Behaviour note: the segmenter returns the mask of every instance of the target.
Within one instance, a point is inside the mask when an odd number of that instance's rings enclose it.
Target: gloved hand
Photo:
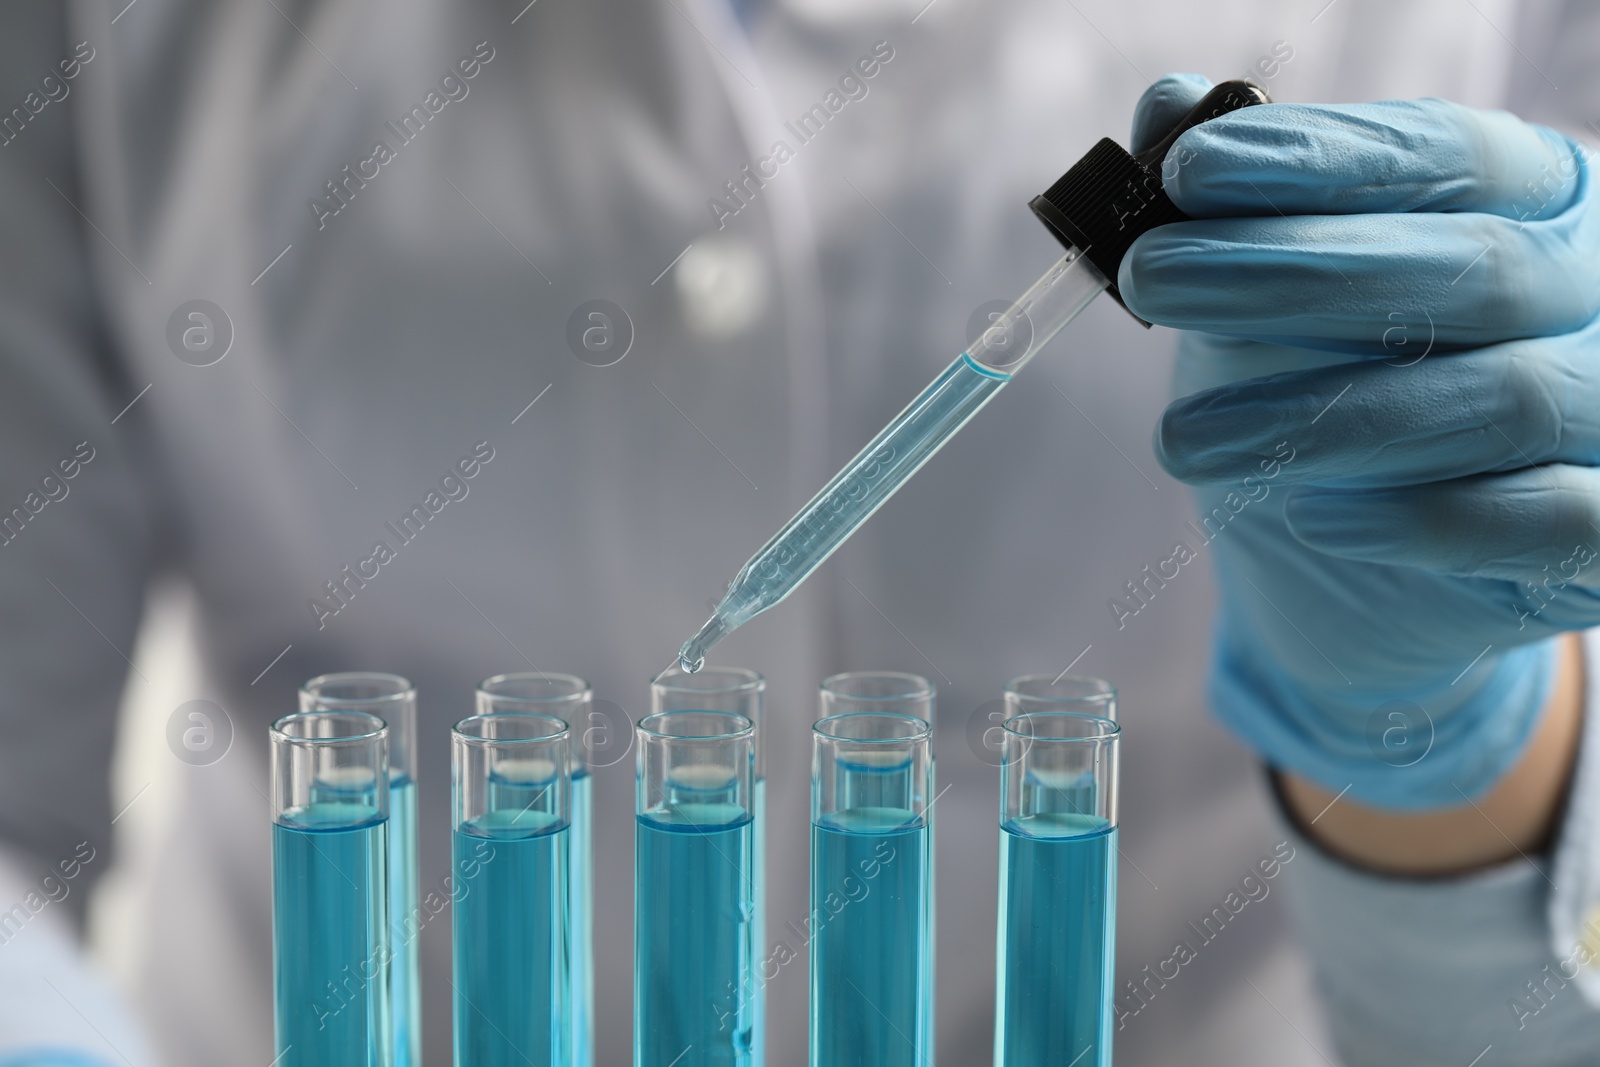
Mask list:
[[[1377,806],[1404,810],[1457,805],[1488,790],[1517,760],[1550,693],[1554,634],[1600,624],[1600,210],[1589,152],[1554,131],[1432,99],[1343,106],[1259,105],[1219,117],[1182,134],[1166,157],[1162,181],[1173,202],[1197,220],[1154,229],[1136,241],[1122,263],[1118,283],[1129,307],[1149,321],[1180,328],[1177,392],[1156,433],[1159,459],[1174,476],[1199,487],[1206,538],[1188,535],[1193,556],[1214,552],[1222,602],[1211,695],[1218,715],[1275,764]],[[1133,140],[1136,152],[1207,90],[1204,79],[1180,75],[1161,80],[1140,101]]]

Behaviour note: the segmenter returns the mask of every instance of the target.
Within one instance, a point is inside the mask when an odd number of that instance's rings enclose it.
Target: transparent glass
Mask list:
[[[929,720],[893,710],[850,711],[821,719],[813,727],[811,908],[808,925],[811,964],[810,1061],[813,1067],[871,1064],[887,1067],[928,1067],[934,1060],[934,918],[932,821],[933,761]],[[932,687],[924,680],[902,675],[841,675],[824,682],[822,708],[862,702],[932,707]],[[923,683],[921,688],[907,686],[908,678]]]
[[[391,951],[386,830],[389,815],[388,726],[376,716],[359,712],[317,712],[280,718],[270,729],[270,801],[272,810],[275,1051],[280,1062],[305,1067],[389,1067],[393,1063],[390,978]]]
[[[1070,249],[1057,262],[877,435],[738,571],[709,620],[680,649],[680,663],[687,671],[699,670],[709,649],[741,625],[785,599],[937,451],[1109,283],[1077,249]]]
[[[1104,680],[1084,676],[1036,674],[1018,677],[1006,684],[1004,692],[1005,717],[1009,718],[1035,711],[1058,711],[1116,720],[1116,689]]]
[[[728,711],[748,718],[754,726],[754,765],[751,792],[752,829],[755,878],[752,936],[759,960],[767,954],[765,875],[766,871],[765,748],[763,739],[765,679],[755,670],[733,667],[707,667],[693,674],[678,666],[671,667],[656,678],[651,687],[651,713],[685,710]],[[751,1006],[754,1063],[765,1063],[765,981],[757,970]]]
[[[747,717],[723,711],[670,711],[647,715],[637,726],[636,799],[634,1067],[672,1067],[686,1063],[750,1067],[754,1062],[755,945],[753,923],[756,883],[753,830],[754,725]]]
[[[454,1064],[458,1067],[495,1067],[519,1063],[568,1064],[572,1034],[567,887],[570,767],[569,730],[563,719],[541,714],[501,713],[464,718],[452,729],[453,873],[457,880],[453,909]]]
[[[388,831],[391,939],[394,956],[391,968],[394,1067],[421,1067],[420,936],[425,917],[418,905],[416,762],[416,690],[410,681],[398,675],[378,672],[342,672],[319,676],[304,683],[299,694],[300,711],[355,711],[376,715],[388,725],[390,812]]]
[[[573,1067],[592,1067],[594,1051],[593,883],[593,779],[584,760],[588,752],[582,741],[587,735],[593,712],[593,697],[590,685],[579,676],[541,672],[501,674],[481,681],[475,695],[475,711],[480,715],[511,713],[549,714],[561,719],[569,725],[570,787],[567,845],[569,850],[567,903],[572,940],[570,958],[572,1038],[570,1047]]]
[[[1119,726],[1113,719],[1056,710],[1033,710],[1008,719],[1003,725],[996,1046],[996,1067],[1032,1067],[1041,1063],[1068,1062],[1109,1067],[1112,1057],[1117,853]],[[1103,692],[1063,695],[1057,705],[1071,709],[1089,701],[1114,701],[1114,691],[1100,682]]]
[[[847,714],[885,712],[911,716],[932,724],[936,697],[936,688],[926,677],[910,673],[883,671],[859,671],[836,674],[825,679],[820,687],[819,720]]]

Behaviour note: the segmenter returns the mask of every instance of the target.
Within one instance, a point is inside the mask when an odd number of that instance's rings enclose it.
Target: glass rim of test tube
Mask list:
[[[918,819],[927,811],[931,786],[933,714],[937,686],[924,676],[906,672],[869,670],[838,673],[823,680],[819,689],[820,718],[812,725],[812,820],[832,814],[840,799],[832,794],[833,776],[821,774],[825,765],[875,764],[887,769],[890,760],[904,759],[921,783],[907,799],[908,809]]]
[[[590,683],[581,676],[564,673],[532,671],[501,673],[479,681],[474,694],[474,717],[498,714],[544,714],[566,721],[570,731],[573,725],[572,714],[593,703],[593,692]],[[577,733],[569,734],[568,750],[571,773],[575,778],[588,770],[581,746],[574,743]]]
[[[528,784],[550,782],[555,790],[540,812],[553,815],[563,822],[569,821],[571,767],[569,750],[570,728],[562,718],[544,713],[502,712],[490,714],[475,714],[461,719],[451,727],[452,761],[452,829],[456,829],[489,811],[487,788],[496,768],[490,753],[502,753],[501,767],[516,759],[518,774],[528,776]],[[464,785],[481,784],[483,796]],[[481,775],[472,768],[482,760]],[[542,754],[551,749],[556,750],[550,757]]]
[[[841,810],[836,776],[841,768],[859,773],[903,768],[913,776],[907,782],[906,809],[914,819],[924,819],[931,805],[932,749],[932,724],[927,720],[905,712],[887,711],[855,711],[823,717],[812,725],[812,822],[829,816]]]
[[[669,711],[690,710],[726,711],[741,715],[751,721],[755,732],[755,778],[765,777],[765,746],[762,741],[766,679],[761,673],[750,668],[708,665],[693,673],[688,672],[675,662],[651,680],[651,714]],[[714,705],[706,708],[692,703],[702,699]]]
[[[571,731],[569,725],[558,716],[536,712],[498,712],[492,714],[478,713],[462,718],[452,725],[452,741],[470,746],[493,747],[523,744],[535,745],[540,742],[548,743]],[[494,732],[501,730],[513,731],[509,736],[497,736]],[[520,735],[515,732],[521,726],[531,731]],[[531,732],[535,727],[546,731],[541,733]]]
[[[555,709],[579,705],[592,699],[592,685],[581,676],[563,673],[530,671],[495,674],[478,682],[475,693],[475,715],[491,714],[490,708],[524,707],[531,713],[553,714],[564,719]]]
[[[1040,776],[1034,765],[1047,753],[1055,763],[1082,762],[1094,777],[1096,811],[1080,813],[1104,819],[1109,827],[1118,827],[1119,768],[1121,724],[1110,718],[1062,710],[1039,710],[1011,716],[1002,723],[1003,738],[1002,765],[1005,780],[1002,795],[1002,823],[1031,813],[1022,811],[1022,786],[1028,775]]]
[[[881,711],[893,713],[896,706],[925,706],[930,713],[937,694],[937,686],[926,677],[908,672],[863,670],[837,673],[824,679],[820,685],[820,696],[823,712],[819,720],[851,712],[832,710],[846,706],[856,712],[873,713]],[[927,716],[913,716],[927,720]]]
[[[648,816],[662,805],[673,808],[672,789],[730,792],[727,800],[753,818],[755,726],[748,717],[735,712],[687,709],[650,713],[635,725],[639,741],[636,757],[636,815]],[[731,774],[724,776],[716,761],[721,752],[747,745],[751,751],[748,759],[731,761]],[[686,778],[682,771],[693,768],[694,774]]]
[[[415,780],[417,776],[416,716],[417,694],[415,685],[406,677],[390,672],[368,671],[327,672],[309,679],[299,687],[298,703],[301,714],[328,711],[350,711],[370,713],[382,719],[390,726],[389,747],[389,766]]]
[[[387,765],[387,744],[391,734],[387,722],[373,713],[344,710],[317,710],[291,714],[275,720],[269,727],[269,750],[271,758],[271,801],[274,820],[308,803],[310,789],[315,780],[316,768],[314,761],[306,761],[313,753],[376,747]],[[387,776],[377,775],[373,784],[372,799],[379,817],[388,818],[389,794]],[[307,795],[300,804],[295,802],[300,790],[302,786]]]
[[[1059,711],[1116,720],[1117,690],[1110,682],[1088,676],[1065,674],[1031,674],[1018,677],[1006,683],[1003,694],[1007,718],[1031,712]]]
[[[717,741],[741,739],[754,736],[754,723],[746,716],[736,712],[701,709],[677,709],[668,711],[655,712],[640,719],[636,726],[637,730],[651,740],[682,741]],[[681,732],[665,729],[669,721],[681,718],[688,721],[703,717],[723,728],[704,732]]]
[[[928,720],[905,712],[889,711],[852,711],[827,716],[816,721],[812,726],[813,733],[826,741],[868,745],[903,745],[931,738],[932,727]],[[863,733],[845,732],[840,728],[852,729],[866,726],[872,722],[881,722],[898,726],[901,732],[878,736]]]
[[[659,686],[663,689],[697,693],[712,694],[753,691],[765,691],[766,680],[761,673],[750,668],[726,666],[706,666],[694,673],[686,672],[676,663],[661,672],[652,682],[652,688]]]

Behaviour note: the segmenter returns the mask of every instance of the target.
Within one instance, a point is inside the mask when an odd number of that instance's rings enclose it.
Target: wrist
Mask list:
[[[1262,755],[1268,764],[1378,809],[1421,812],[1449,808],[1484,795],[1511,769],[1527,745],[1549,700],[1556,676],[1557,638],[1483,655],[1455,677],[1377,684],[1368,672],[1330,684],[1303,684],[1250,642],[1240,643],[1225,624],[1219,633],[1210,700],[1219,718]]]
[[[1275,774],[1283,804],[1305,834],[1344,860],[1381,872],[1417,876],[1454,875],[1543,852],[1558,826],[1574,765],[1584,714],[1584,666],[1580,638],[1570,633],[1558,639],[1548,699],[1537,718],[1530,740],[1507,769],[1481,797],[1459,796],[1457,804],[1436,811],[1414,812],[1387,808],[1338,794],[1292,771]]]

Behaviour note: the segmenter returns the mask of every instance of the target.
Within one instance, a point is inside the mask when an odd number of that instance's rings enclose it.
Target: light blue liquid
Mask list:
[[[408,776],[392,772],[390,782],[390,813],[388,825],[390,917],[394,955],[391,977],[394,1067],[420,1067],[421,1061],[419,957],[421,916],[418,910],[417,832],[416,827],[416,785]]]
[[[747,1067],[753,1063],[754,1025],[754,919],[757,892],[752,817],[736,803],[680,803],[636,816],[635,956],[635,1067]]]
[[[390,942],[392,957],[390,976],[393,1067],[421,1067],[420,1023],[419,939],[422,917],[417,909],[418,885],[416,841],[416,790],[414,781],[405,773],[391,769],[389,779],[390,800],[387,833]],[[313,802],[358,803],[370,800],[371,780],[358,778],[348,781],[314,781],[310,789]]]
[[[928,1067],[934,1062],[933,1029],[931,835],[926,821],[905,808],[867,806],[835,811],[812,824],[810,1064],[814,1067]],[[878,786],[863,784],[869,793]]]
[[[755,837],[756,877],[754,918],[751,923],[751,938],[755,945],[755,974],[751,980],[751,1046],[755,1051],[755,1057],[751,1062],[760,1067],[767,1062],[767,984],[760,974],[761,963],[771,950],[767,943],[767,779],[755,778],[750,781],[750,809],[752,832]]]
[[[962,354],[931,383],[738,571],[710,621],[679,651],[683,668],[697,671],[708,649],[731,631],[782,601],[856,530],[1008,381],[1010,376],[987,368]]]
[[[1036,1067],[1041,1064],[1074,1064],[1078,1067],[1110,1067],[1112,1042],[1117,833],[1103,818],[1081,814],[1047,813],[1007,820],[1001,828],[996,1067]]]
[[[568,1044],[574,1067],[593,1067],[592,840],[592,776],[581,765],[573,770],[569,794],[570,822],[567,837],[567,903],[569,918],[569,967],[571,990],[568,999],[572,1028]],[[509,778],[499,769],[490,772],[487,806],[513,819],[522,811],[536,812],[550,807],[553,798],[548,794],[554,779],[522,776]],[[502,763],[499,767],[515,766]]]
[[[564,1067],[568,1062],[572,1025],[569,1008],[568,921],[566,905],[568,841],[567,823],[543,811],[519,810],[490,812],[459,827],[454,834],[454,860],[460,886],[453,917],[455,1066],[460,1067]]]
[[[335,801],[318,801],[280,815],[273,825],[275,1063],[280,1067],[389,1067],[392,1061],[386,821],[371,804]]]
[[[575,769],[571,782],[568,879],[569,927],[572,939],[570,955],[571,985],[572,1049],[574,1067],[593,1067],[594,1003],[592,882],[593,872],[592,830],[593,778],[585,768]]]

